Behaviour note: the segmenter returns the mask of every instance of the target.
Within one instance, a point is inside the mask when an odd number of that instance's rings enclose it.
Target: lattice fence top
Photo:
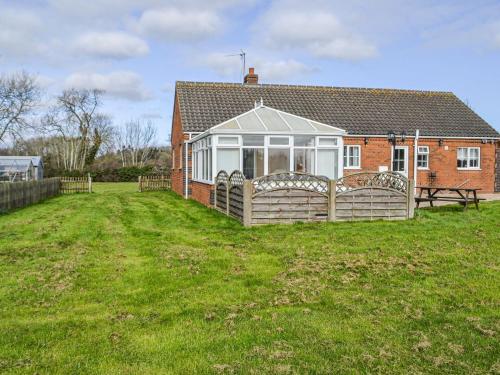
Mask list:
[[[318,192],[324,194],[328,193],[328,178],[321,176],[315,176],[307,173],[291,172],[286,172],[284,173],[280,173],[268,175],[252,180],[253,192],[255,194],[263,192],[267,192],[276,190],[291,189],[295,189]]]
[[[215,181],[216,185],[221,184],[219,183],[227,184],[228,180],[228,175],[226,171],[222,170],[217,174]]]
[[[402,174],[395,172],[362,172],[346,176],[337,180],[336,189],[337,193],[341,193],[356,189],[367,187],[373,187],[390,189],[398,191],[406,194],[408,187],[408,179]]]
[[[245,177],[241,171],[237,170],[236,170],[232,172],[229,178],[229,182],[231,186],[242,185],[245,179]]]

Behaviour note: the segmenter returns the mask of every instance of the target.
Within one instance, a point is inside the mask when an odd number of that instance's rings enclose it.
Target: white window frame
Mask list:
[[[344,145],[343,150],[344,148],[344,153],[342,162],[343,166],[344,169],[355,170],[360,170],[361,168],[361,146],[359,145]],[[351,155],[352,151],[351,150],[355,148],[359,149],[358,150],[358,165],[349,165],[349,159]],[[344,162],[347,161],[347,163]]]
[[[343,175],[343,140],[341,136],[320,136],[312,134],[277,135],[269,134],[247,134],[264,136],[264,146],[243,146],[243,138],[246,134],[239,134],[211,135],[197,140],[192,143],[192,180],[197,182],[213,184],[217,173],[217,149],[238,149],[240,170],[243,171],[243,149],[264,149],[264,175],[269,174],[268,165],[268,153],[269,149],[288,149],[290,157],[289,171],[294,171],[295,167],[294,149],[309,149],[314,150],[314,174],[318,175],[318,150],[322,149],[338,150],[338,156],[339,160],[337,174],[340,179]],[[211,162],[211,169],[206,179],[203,179],[202,171],[203,166],[199,166],[198,154],[205,152],[206,149],[211,149],[211,155],[205,163]],[[310,136],[314,137],[314,146],[294,146],[294,136]],[[271,138],[286,138],[289,142],[284,145],[271,145]],[[220,144],[219,140],[225,137],[237,139],[237,143],[227,144]],[[335,140],[335,145],[320,145],[320,139],[331,139]],[[360,163],[361,161],[361,152],[360,154]]]
[[[430,150],[429,146],[419,145],[418,147],[417,145],[417,169],[420,170],[429,170],[430,162]],[[418,156],[420,156],[421,155],[426,155],[426,167],[419,166],[418,163]],[[424,149],[425,149],[425,151],[421,151]]]
[[[458,163],[458,157],[460,148],[461,149],[465,149],[466,151],[466,156],[465,158],[467,165],[466,167],[458,167],[457,165],[457,170],[480,170],[481,168],[481,148],[479,147],[457,147],[457,154],[456,152],[457,161]],[[477,167],[470,167],[470,160],[471,162],[470,151],[473,149],[478,150],[478,157],[477,159],[478,163]]]

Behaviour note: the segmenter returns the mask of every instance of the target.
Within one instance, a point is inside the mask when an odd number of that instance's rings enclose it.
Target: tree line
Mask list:
[[[114,124],[112,118],[102,111],[104,91],[94,89],[76,89],[72,88],[64,90],[44,104],[42,90],[37,83],[37,77],[25,72],[0,76],[0,153],[10,155],[38,155],[43,156],[46,175],[78,175],[89,172],[106,179],[106,173],[116,175],[117,180],[123,179],[117,171],[120,169],[133,171],[137,174],[157,172],[165,173],[170,170],[171,160],[169,148],[157,146],[157,130],[151,121],[133,119],[120,126]]]

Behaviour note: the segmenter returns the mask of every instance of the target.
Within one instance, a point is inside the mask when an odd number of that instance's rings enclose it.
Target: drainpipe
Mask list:
[[[185,159],[184,165],[185,175],[185,199],[188,199],[188,185],[189,175],[188,154],[189,143],[186,141],[184,141]],[[189,141],[191,138],[191,133],[189,133]]]
[[[417,178],[417,166],[418,150],[419,130],[420,129],[416,129],[414,143],[414,180],[415,192],[416,194]]]

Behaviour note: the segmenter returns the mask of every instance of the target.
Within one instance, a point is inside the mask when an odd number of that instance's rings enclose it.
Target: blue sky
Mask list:
[[[23,69],[39,75],[39,82],[46,90],[45,102],[49,103],[55,94],[68,87],[89,88],[94,87],[107,90],[103,111],[111,115],[117,127],[130,119],[142,118],[151,120],[159,129],[159,143],[166,143],[170,130],[175,80],[188,80],[241,82],[241,62],[237,56],[227,56],[243,50],[247,53],[247,66],[255,66],[261,83],[275,83],[415,89],[453,91],[496,129],[500,128],[500,1],[354,0],[347,1],[299,0],[140,0],[22,0],[12,1],[0,0],[0,74]]]

